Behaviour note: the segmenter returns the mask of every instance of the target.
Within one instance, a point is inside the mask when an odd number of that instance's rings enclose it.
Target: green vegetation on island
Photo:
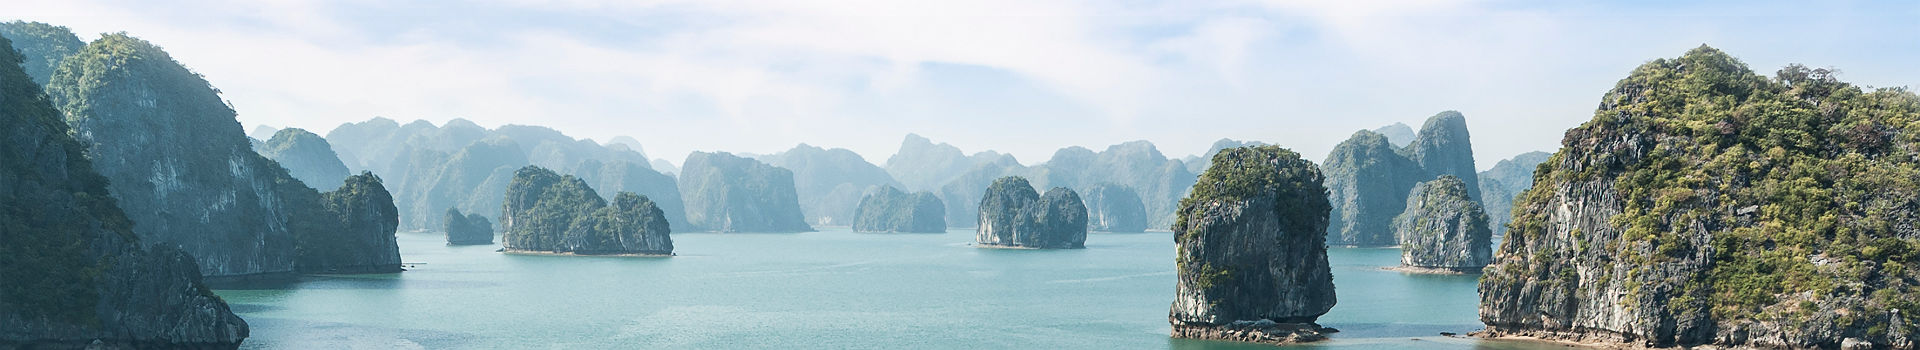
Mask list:
[[[1766,78],[1722,51],[1702,46],[1676,58],[1654,60],[1638,67],[1604,96],[1592,120],[1567,132],[1560,150],[1540,168],[1535,186],[1520,196],[1497,260],[1481,281],[1481,315],[1491,333],[1566,338],[1597,335],[1652,346],[1708,345],[1794,348],[1911,347],[1920,305],[1920,235],[1908,224],[1920,219],[1914,208],[1920,181],[1920,97],[1903,88],[1869,89],[1839,81],[1830,70],[1791,65]]]

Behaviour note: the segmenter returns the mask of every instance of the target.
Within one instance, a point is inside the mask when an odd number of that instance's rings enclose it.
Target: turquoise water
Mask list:
[[[399,242],[410,272],[381,275],[310,276],[292,281],[216,285],[216,289],[253,327],[245,349],[305,348],[511,348],[733,348],[934,349],[945,348],[1126,349],[1149,348],[1205,349],[1272,348],[1229,343],[1170,339],[1166,318],[1174,283],[1171,233],[1092,234],[1084,250],[999,250],[971,248],[972,231],[955,230],[945,234],[862,234],[831,228],[821,232],[793,234],[675,234],[676,258],[523,256],[496,253],[497,246],[446,246],[438,233],[400,233]],[[1475,276],[1408,275],[1378,268],[1398,264],[1398,250],[1334,248],[1330,253],[1340,303],[1320,323],[1343,330],[1330,341],[1302,347],[1350,349],[1395,348],[1510,349],[1552,347],[1529,343],[1486,342],[1437,336],[1439,332],[1465,333],[1477,329]]]

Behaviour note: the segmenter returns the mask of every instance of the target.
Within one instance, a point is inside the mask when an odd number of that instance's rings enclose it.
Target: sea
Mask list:
[[[972,229],[954,229],[942,234],[859,234],[842,227],[804,233],[674,233],[675,257],[540,256],[500,254],[498,245],[447,246],[442,232],[403,232],[396,235],[408,272],[370,275],[309,275],[291,279],[219,283],[213,287],[252,328],[243,349],[1199,349],[1270,349],[1274,346],[1170,338],[1167,316],[1175,285],[1173,236],[1168,232],[1089,234],[1085,250],[1016,250],[975,248]],[[1319,323],[1341,330],[1326,341],[1286,347],[1297,349],[1562,349],[1565,345],[1443,336],[1478,331],[1476,276],[1412,274],[1382,269],[1399,264],[1398,248],[1330,248],[1329,255],[1339,302]]]

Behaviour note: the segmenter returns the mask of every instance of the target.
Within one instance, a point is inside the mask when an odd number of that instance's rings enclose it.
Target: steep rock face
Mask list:
[[[907,134],[898,151],[885,162],[884,169],[902,184],[904,189],[910,191],[928,191],[937,190],[971,170],[979,163],[977,157],[969,157],[956,147],[945,143],[936,144],[924,137],[914,134]]]
[[[198,260],[203,273],[211,276],[293,272],[295,226],[290,219],[313,214],[318,195],[286,173],[280,165],[253,152],[234,114],[206,81],[148,42],[121,34],[108,34],[66,59],[47,87],[52,100],[63,111],[77,138],[85,143],[96,168],[111,181],[109,190],[135,224],[134,230],[147,244],[178,245]]]
[[[1070,147],[1060,150],[1046,164],[1036,167],[1034,175],[1043,187],[1063,187],[1084,191],[1099,183],[1114,183],[1134,189],[1141,197],[1147,213],[1148,227],[1165,228],[1171,225],[1177,203],[1196,178],[1181,161],[1166,158],[1152,143],[1145,141],[1133,141],[1111,146],[1099,153],[1080,147]]]
[[[1399,154],[1383,135],[1367,131],[1359,131],[1347,140],[1336,146],[1324,162],[1326,183],[1332,207],[1326,242],[1333,245],[1368,246],[1385,246],[1397,244],[1392,227],[1393,218],[1404,211],[1408,193],[1416,184],[1430,178],[1431,174],[1414,162]]]
[[[1403,252],[1402,266],[1407,267],[1469,273],[1477,273],[1491,261],[1491,232],[1488,227],[1488,219],[1480,205],[1469,198],[1464,182],[1452,175],[1442,175],[1440,178],[1422,183],[1414,188],[1407,202],[1405,211],[1395,219],[1394,228]]]
[[[338,189],[321,195],[326,219],[332,220],[325,226],[333,229],[300,230],[297,266],[302,272],[351,273],[388,273],[400,271],[401,260],[395,234],[398,226],[398,213],[391,195],[385,188],[382,180],[368,171],[345,179]]]
[[[81,49],[85,44],[70,30],[66,27],[37,22],[16,21],[0,23],[0,35],[12,40],[11,47],[18,51],[23,57],[22,65],[34,84],[43,87],[48,84],[54,72],[65,58]]]
[[[1536,167],[1547,160],[1552,154],[1538,151],[1521,154],[1499,162],[1492,168],[1479,174],[1480,181],[1481,201],[1484,205],[1493,234],[1497,236],[1505,234],[1507,225],[1511,217],[1512,203],[1518,195],[1531,188]]]
[[[634,140],[624,137],[622,142],[602,146],[589,140],[572,138],[552,129],[536,126],[508,125],[490,130],[463,119],[453,119],[438,127],[422,120],[402,125],[383,117],[363,122],[345,124],[328,133],[328,140],[334,144],[349,168],[370,170],[390,180],[401,212],[402,229],[425,230],[443,230],[442,211],[448,208],[490,217],[498,215],[498,207],[515,170],[528,165],[537,165],[575,175],[609,195],[624,191],[649,197],[665,212],[670,223],[684,227],[684,211],[677,186],[671,177],[652,170]]]
[[[586,160],[575,166],[573,172],[603,192],[631,192],[649,198],[664,212],[669,223],[678,227],[687,227],[685,220],[685,208],[676,179],[671,176],[649,169],[646,165],[620,160],[602,162],[595,160]],[[473,205],[482,205],[488,202],[480,202]]]
[[[1373,132],[1386,137],[1391,144],[1398,148],[1403,148],[1408,146],[1416,137],[1416,133],[1411,127],[1404,123],[1396,123],[1371,130]]]
[[[1144,231],[1147,225],[1146,218],[1148,216],[1138,194],[1130,188],[1116,184],[1102,183],[1090,188],[1085,197],[1089,212],[1089,229],[1093,231],[1135,233]]]
[[[256,148],[258,153],[277,162],[295,178],[311,187],[323,191],[330,191],[339,186],[342,180],[348,178],[348,170],[327,141],[318,135],[296,128],[289,128],[275,131],[271,137]]]
[[[977,246],[1046,249],[1083,249],[1087,231],[1087,211],[1079,196],[1070,189],[1058,187],[1051,189],[1044,195],[1037,194],[1025,178],[1011,176],[996,180],[987,190],[980,203],[980,221],[976,236]]]
[[[684,163],[680,180],[682,199],[686,202],[689,230],[725,232],[807,232],[813,229],[805,223],[799,204],[791,171],[727,153],[693,152]]]
[[[481,245],[492,244],[494,240],[494,234],[492,222],[485,217],[478,214],[464,214],[453,208],[449,208],[445,216],[447,241],[449,245]]]
[[[1465,183],[1470,196],[1476,200],[1480,198],[1477,170],[1473,157],[1470,134],[1463,115],[1455,111],[1445,111],[1429,118],[1411,142],[1399,151],[1405,156],[1434,176],[1445,175],[1453,175]]]
[[[947,222],[959,225],[976,225],[980,222],[978,202],[976,199],[984,195],[984,191],[997,179],[1008,176],[1022,176],[1030,174],[1030,169],[1022,165],[1012,155],[995,155],[993,160],[983,162],[940,188],[938,195],[946,203],[947,215]]]
[[[1212,163],[1183,201],[1174,229],[1178,280],[1169,318],[1175,337],[1242,341],[1280,344],[1323,339],[1323,329],[1313,322],[1337,303],[1324,240],[1330,207],[1318,168],[1292,151],[1272,146],[1227,149],[1211,159]]]
[[[514,170],[527,165],[528,161],[516,142],[506,138],[490,138],[465,146],[449,156],[436,152],[421,150],[412,157],[413,169],[402,172],[411,175],[397,187],[396,205],[402,209],[403,227],[422,229],[432,229],[438,227],[425,213],[438,212],[451,207],[474,213],[492,211],[503,197]],[[422,165],[431,167],[419,170]]]
[[[549,170],[535,166],[528,166],[517,171],[510,185],[502,207],[503,247],[510,252],[546,252],[591,255],[616,254],[671,255],[673,248],[669,226],[662,211],[648,198],[627,192],[618,193],[610,205],[582,180],[572,176],[561,176]]]
[[[1914,161],[1920,133],[1910,122],[1920,115],[1920,96],[1900,89],[1867,90],[1835,80],[1829,71],[1790,66],[1771,79],[1753,73],[1745,64],[1717,50],[1701,46],[1676,59],[1656,59],[1637,68],[1604,97],[1592,120],[1565,133],[1563,147],[1540,168],[1539,181],[1515,202],[1513,224],[1480,283],[1480,314],[1489,335],[1519,335],[1665,346],[1706,345],[1767,348],[1914,347],[1916,289],[1920,214],[1915,211],[1920,169]]]
[[[945,233],[946,228],[944,204],[934,194],[925,191],[909,194],[890,186],[875,186],[867,191],[861,200],[855,212],[851,229],[859,232]]]
[[[108,179],[95,172],[85,154],[85,145],[68,136],[68,128],[36,82],[21,67],[22,58],[4,37],[16,34],[0,31],[0,238],[0,296],[0,348],[83,348],[96,343],[107,348],[236,348],[249,334],[248,324],[230,311],[229,306],[201,283],[200,269],[191,255],[166,247],[144,248],[130,221],[108,193]]]
[[[850,225],[854,220],[854,211],[861,201],[864,190],[874,186],[902,186],[883,169],[865,161],[861,156],[849,150],[840,148],[826,149],[804,144],[784,152],[758,158],[770,165],[792,170],[796,192],[807,220],[815,225],[827,226]]]
[[[1253,146],[1263,146],[1268,144],[1258,141],[1243,141],[1224,138],[1213,143],[1205,153],[1197,156],[1189,156],[1181,161],[1187,166],[1190,173],[1199,174],[1203,172],[1207,167],[1211,165],[1210,159],[1224,149]]]

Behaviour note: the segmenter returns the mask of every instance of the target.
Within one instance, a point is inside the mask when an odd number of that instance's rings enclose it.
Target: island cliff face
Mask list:
[[[330,191],[341,185],[341,181],[349,176],[348,169],[324,138],[302,129],[294,128],[280,129],[258,146],[256,151],[262,155],[277,162],[295,178],[307,185],[321,191]]]
[[[555,130],[538,126],[506,125],[490,130],[465,119],[453,119],[439,126],[422,120],[403,124],[384,118],[374,118],[368,121],[343,124],[327,133],[327,139],[349,169],[372,171],[387,180],[401,211],[401,228],[413,230],[444,230],[443,211],[450,208],[495,219],[507,186],[516,170],[527,165],[535,165],[578,176],[603,193],[633,192],[650,198],[665,212],[671,225],[683,228],[685,215],[681,205],[680,192],[673,178],[651,169],[645,154],[640,153],[636,142],[626,137],[623,144],[600,145],[590,140],[572,138]]]
[[[1328,244],[1351,246],[1390,246],[1398,243],[1391,227],[1393,218],[1404,211],[1408,193],[1416,184],[1430,178],[1431,174],[1414,162],[1399,154],[1384,136],[1370,131],[1360,131],[1335,147],[1324,162],[1327,189],[1332,206],[1326,240]]]
[[[1903,89],[1868,90],[1836,80],[1830,71],[1792,65],[1768,79],[1722,51],[1702,46],[1678,58],[1653,60],[1639,67],[1606,94],[1592,120],[1565,133],[1563,147],[1541,167],[1536,184],[1515,202],[1513,223],[1480,284],[1480,314],[1490,336],[1512,335],[1622,343],[1641,346],[1711,346],[1777,348],[1914,348],[1920,265],[1920,212],[1915,212],[1920,132],[1912,122],[1920,113],[1920,97]]]
[[[1130,188],[1110,183],[1101,183],[1090,188],[1085,198],[1089,212],[1089,229],[1093,231],[1124,233],[1134,233],[1143,232],[1146,228],[1148,215],[1138,194]]]
[[[458,209],[449,208],[446,213],[444,227],[446,227],[447,243],[451,245],[485,245],[494,243],[493,223],[485,217],[478,214],[463,214]]]
[[[176,249],[159,246],[145,249],[132,224],[107,191],[108,179],[95,172],[85,153],[85,145],[69,136],[67,124],[21,66],[22,58],[4,36],[0,36],[0,149],[0,221],[0,285],[0,348],[49,348],[202,349],[235,348],[250,334],[247,323],[232,313],[228,305],[201,283],[200,268],[192,257]]]
[[[388,273],[401,271],[401,260],[395,235],[398,225],[398,212],[393,203],[393,199],[381,180],[369,171],[345,179],[338,189],[322,194],[320,201],[325,209],[312,211],[326,214],[299,218],[295,221],[316,219],[325,220],[320,227],[299,230],[296,265],[301,272],[348,273]]]
[[[1178,280],[1169,318],[1174,337],[1224,340],[1281,344],[1324,339],[1323,333],[1332,331],[1313,323],[1335,305],[1336,297],[1324,242],[1330,207],[1319,169],[1293,152],[1273,145],[1227,149],[1216,155],[1182,204],[1174,229]]]
[[[203,274],[211,276],[294,272],[295,229],[311,226],[294,224],[295,218],[319,215],[318,194],[286,173],[280,165],[255,153],[231,110],[208,83],[150,43],[124,34],[107,34],[64,60],[46,88],[53,102],[63,112],[77,139],[86,144],[95,168],[109,179],[109,191],[135,224],[132,229],[148,244],[179,246],[197,259]]]
[[[927,138],[914,134],[907,134],[897,152],[887,160],[884,166],[887,173],[900,182],[906,191],[929,191],[936,190],[972,169],[977,163],[974,158],[969,157],[956,147],[945,143],[935,144]]]
[[[862,198],[855,212],[851,230],[859,232],[945,233],[946,229],[944,204],[933,194],[925,191],[909,194],[890,186],[875,186]]]
[[[1495,236],[1505,235],[1506,225],[1511,219],[1512,204],[1515,198],[1533,185],[1534,173],[1538,165],[1546,161],[1552,154],[1538,151],[1521,154],[1499,162],[1492,168],[1479,174],[1480,179],[1481,201],[1489,218],[1489,226]]]
[[[856,210],[862,199],[866,189],[875,186],[897,187],[902,185],[884,170],[866,161],[855,152],[841,148],[827,149],[805,144],[801,144],[785,152],[757,158],[770,165],[790,170],[793,176],[796,193],[807,221],[815,225],[830,226],[841,226],[854,224]]]
[[[1392,228],[1394,218],[1404,211],[1407,198],[1413,186],[1441,175],[1452,175],[1466,183],[1469,196],[1477,201],[1479,188],[1465,118],[1459,112],[1445,111],[1429,118],[1417,134],[1402,148],[1394,146],[1393,141],[1374,131],[1360,131],[1334,148],[1324,162],[1330,201],[1333,206],[1327,240],[1329,244],[1349,246],[1390,246],[1398,243]],[[1381,130],[1401,130],[1405,126],[1397,124]]]
[[[1474,161],[1470,135],[1463,115],[1455,111],[1445,111],[1428,118],[1413,140],[1399,152],[1434,176],[1449,175],[1457,177],[1466,184],[1469,196],[1477,201],[1480,197],[1477,168]]]
[[[1491,233],[1486,215],[1480,205],[1469,198],[1465,183],[1453,175],[1444,175],[1437,179],[1422,183],[1415,187],[1406,204],[1406,211],[1396,218],[1394,228],[1403,252],[1402,266],[1419,271],[1478,273],[1491,261]]]
[[[618,193],[610,205],[583,181],[570,175],[564,177],[544,168],[528,166],[516,171],[503,204],[503,246],[507,252],[534,252],[591,255],[672,255],[673,246],[670,236],[670,227],[661,210],[648,198],[626,192]]]
[[[1037,194],[1025,179],[1017,176],[1011,176],[996,180],[987,190],[979,205],[980,221],[976,237],[977,245],[985,247],[1027,248],[1040,249],[1083,249],[1087,231],[1087,211],[1079,196],[1070,189],[1055,187],[1043,195]]]
[[[727,153],[693,152],[684,163],[679,181],[682,197],[686,205],[688,222],[692,230],[723,232],[805,232],[814,231],[806,223],[800,209],[791,171]]]
[[[1030,170],[1032,177],[1042,188],[1062,187],[1084,191],[1102,183],[1118,184],[1134,190],[1142,199],[1148,226],[1165,228],[1171,225],[1178,202],[1196,178],[1181,161],[1166,158],[1152,143],[1145,141],[1133,141],[1110,146],[1099,152],[1077,146],[1060,149],[1045,163]]]
[[[974,167],[940,188],[938,194],[947,205],[947,222],[960,228],[979,224],[979,202],[975,199],[983,197],[986,188],[992,185],[995,180],[1009,176],[1019,176],[1030,173],[1030,169],[1022,165],[1011,155],[991,154],[992,160],[982,160]],[[976,156],[988,155],[984,153]]]

